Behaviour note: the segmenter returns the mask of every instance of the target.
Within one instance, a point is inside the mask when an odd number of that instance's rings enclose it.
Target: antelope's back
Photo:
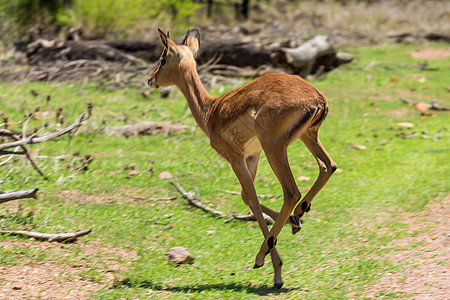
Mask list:
[[[271,73],[258,78],[237,89],[233,90],[214,100],[210,115],[210,119],[212,123],[220,121],[222,127],[236,119],[241,115],[250,110],[260,113],[270,113],[281,114],[285,111],[300,110],[310,111],[319,108],[325,111],[327,107],[326,99],[324,95],[317,90],[314,86],[300,77],[301,76],[276,73]]]

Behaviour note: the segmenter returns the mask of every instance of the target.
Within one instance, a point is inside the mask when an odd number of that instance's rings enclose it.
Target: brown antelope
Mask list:
[[[328,108],[325,96],[312,85],[298,76],[282,74],[269,74],[262,76],[243,86],[215,98],[210,96],[203,86],[196,69],[195,56],[200,46],[200,34],[198,30],[188,30],[179,45],[158,29],[161,41],[164,47],[158,66],[148,79],[148,84],[156,88],[176,85],[186,97],[190,109],[198,125],[209,138],[211,146],[225,159],[229,162],[242,187],[242,200],[250,207],[264,235],[264,241],[256,257],[254,268],[263,267],[265,256],[270,252],[274,270],[274,286],[279,289],[283,284],[281,273],[282,261],[275,248],[277,237],[285,223],[291,224],[294,235],[301,227],[300,218],[309,211],[311,202],[317,193],[321,190],[337,167],[320,142],[318,136],[319,127],[327,114]],[[287,148],[295,139],[300,139],[314,156],[319,166],[319,175],[311,188],[299,204],[301,196],[288,163]],[[259,202],[254,185],[258,162],[262,149],[265,153],[268,161],[282,187],[284,200],[280,213],[274,211]],[[276,221],[270,231],[263,216],[263,211]]]

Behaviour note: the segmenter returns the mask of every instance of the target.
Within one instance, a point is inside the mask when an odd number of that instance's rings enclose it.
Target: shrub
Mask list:
[[[146,30],[156,23],[168,25],[190,17],[197,11],[200,5],[190,0],[161,0],[157,1],[139,0],[73,0],[73,4],[70,10],[61,11],[58,15],[58,21],[65,25],[82,27],[87,36],[101,38],[119,38],[133,34],[138,34]]]
[[[3,41],[14,39],[23,34],[31,27],[35,25],[74,27],[74,26],[83,28],[85,36],[93,38],[121,38],[130,34],[139,35],[156,25],[173,28],[173,25],[187,20],[194,15],[202,5],[191,0],[69,0],[0,0],[0,35]]]

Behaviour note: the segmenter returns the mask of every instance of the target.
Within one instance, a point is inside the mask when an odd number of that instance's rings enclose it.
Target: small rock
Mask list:
[[[170,179],[172,178],[172,174],[170,172],[166,171],[165,171],[163,172],[162,172],[159,174],[158,175],[159,178],[164,179]]]
[[[175,226],[172,224],[170,224],[164,227],[165,232],[166,231],[171,229]]]
[[[397,125],[402,127],[409,128],[413,128],[414,126],[414,124],[407,122],[400,122],[398,123],[397,124]]]
[[[166,254],[166,255],[171,263],[179,265],[180,264],[192,264],[194,263],[194,259],[193,255],[188,252],[186,248],[182,247],[172,247]]]
[[[348,144],[348,145],[353,148],[359,150],[367,150],[367,147],[363,145],[351,143]]]

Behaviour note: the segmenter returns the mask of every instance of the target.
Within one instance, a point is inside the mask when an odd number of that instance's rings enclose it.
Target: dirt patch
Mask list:
[[[389,253],[389,260],[397,264],[402,265],[402,272],[389,273],[384,276],[379,283],[366,287],[365,295],[376,298],[383,294],[394,293],[403,293],[408,295],[412,295],[415,299],[448,299],[448,292],[450,289],[450,282],[448,278],[450,271],[450,267],[448,263],[450,260],[449,245],[448,247],[449,240],[450,224],[448,218],[450,214],[450,194],[446,198],[440,199],[436,199],[427,205],[427,209],[418,214],[410,214],[403,216],[405,223],[410,225],[411,236],[401,239],[393,240],[389,246],[399,250]]]
[[[71,205],[75,203],[96,204],[114,203],[121,205],[125,204],[129,205],[133,203],[145,204],[149,206],[170,204],[173,199],[174,198],[166,195],[154,198],[148,195],[148,191],[145,192],[138,189],[129,189],[123,188],[119,191],[113,191],[107,194],[106,193],[96,194],[88,194],[79,190],[62,190],[51,196],[64,200],[65,204]]]
[[[61,190],[63,191],[59,191],[57,197],[65,200],[66,204],[71,204],[75,202],[87,203],[92,204],[111,203],[115,202],[116,198],[112,196],[106,195],[105,194],[95,195],[87,194],[79,190]]]
[[[105,285],[94,282],[81,278],[75,274],[79,272],[77,269],[60,265],[53,261],[43,261],[33,264],[22,264],[15,266],[0,266],[1,285],[0,292],[0,298],[5,299],[84,299],[88,298],[89,294],[100,289]]]
[[[416,59],[431,60],[435,60],[444,59],[448,57],[450,57],[450,47],[445,47],[441,48],[423,48],[414,50],[410,52],[411,57]]]
[[[109,246],[97,241],[67,245],[55,243],[44,243],[32,240],[18,241],[5,240],[0,242],[0,246],[5,249],[15,247],[30,248],[46,252],[51,259],[45,259],[38,262],[33,262],[25,256],[18,265],[8,265],[0,266],[0,299],[87,299],[94,292],[112,285],[117,276],[116,272],[127,268],[127,264],[122,262],[130,262],[137,258],[137,253],[127,248]],[[91,270],[96,274],[101,274],[101,280],[96,280],[88,275]],[[63,256],[64,262],[60,261]]]

